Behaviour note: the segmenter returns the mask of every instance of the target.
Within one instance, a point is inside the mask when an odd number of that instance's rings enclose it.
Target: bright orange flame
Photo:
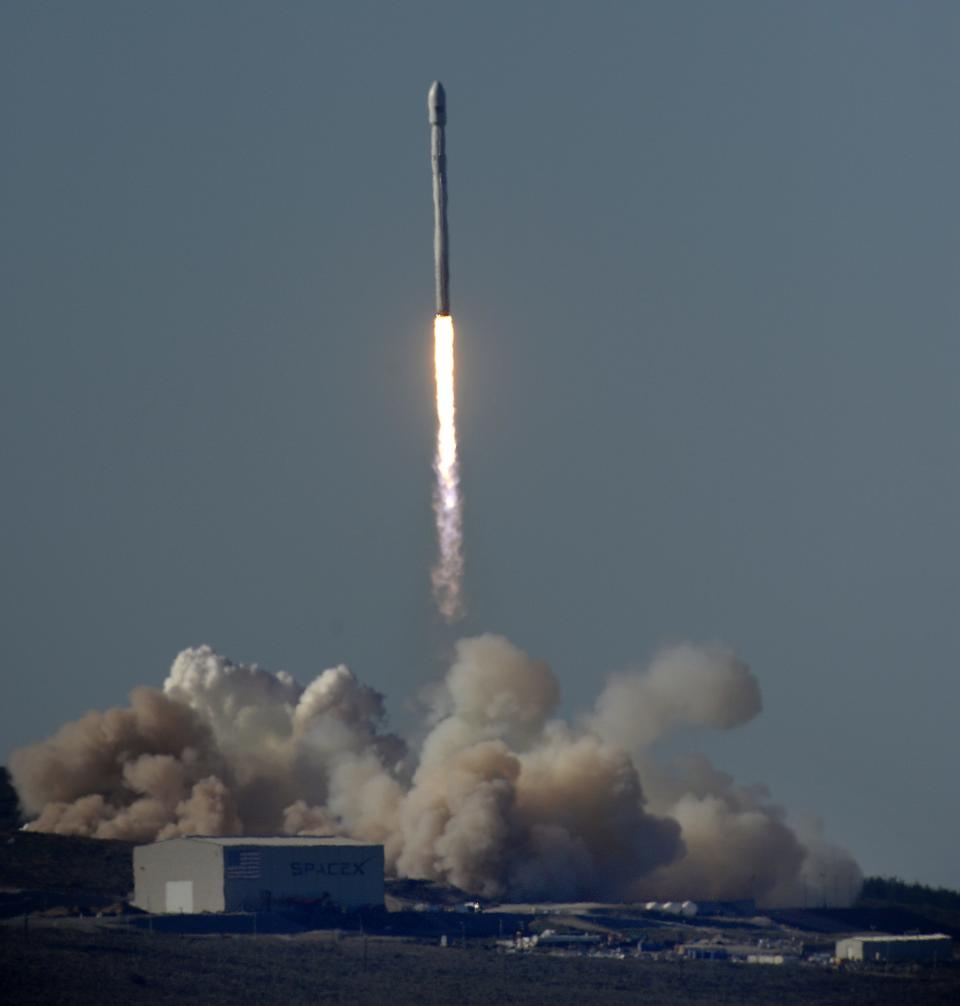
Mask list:
[[[453,322],[449,315],[437,315],[435,319],[435,358],[437,425],[437,437],[434,467],[436,478],[434,501],[439,554],[437,563],[432,572],[434,595],[441,614],[450,622],[463,614],[461,585],[463,570],[462,541],[462,505],[460,496],[456,430],[454,338]]]

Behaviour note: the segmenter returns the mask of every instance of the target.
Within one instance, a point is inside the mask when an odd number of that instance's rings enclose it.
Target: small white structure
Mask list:
[[[350,911],[366,907],[383,907],[384,898],[384,853],[381,845],[369,845],[338,837],[239,837],[189,836],[135,847],[133,856],[134,876],[134,905],[154,914],[253,911],[271,911],[295,905]]]
[[[691,918],[698,914],[699,908],[697,904],[689,900],[683,902],[671,901],[661,902],[651,901],[644,903],[644,910],[648,912],[654,912]]]
[[[943,961],[951,959],[953,951],[953,942],[951,937],[943,934],[901,935],[869,935],[852,937],[836,942],[835,958],[840,961],[860,961],[870,963],[882,963],[904,961]]]

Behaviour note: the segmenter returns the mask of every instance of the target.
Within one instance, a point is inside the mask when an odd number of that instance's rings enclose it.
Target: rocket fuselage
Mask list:
[[[428,93],[428,111],[431,128],[431,150],[435,228],[434,234],[435,282],[436,315],[450,315],[447,210],[447,176],[445,144],[446,105],[444,88],[439,81],[434,81]]]

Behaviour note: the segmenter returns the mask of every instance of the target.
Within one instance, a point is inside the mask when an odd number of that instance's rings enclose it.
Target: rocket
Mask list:
[[[434,214],[434,252],[436,315],[450,315],[447,211],[447,179],[445,145],[446,103],[445,91],[440,81],[434,81],[428,92],[428,115],[431,128],[431,150]]]

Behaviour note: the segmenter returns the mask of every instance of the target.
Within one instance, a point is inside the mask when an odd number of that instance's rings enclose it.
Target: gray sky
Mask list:
[[[735,646],[761,679],[766,712],[742,730],[688,739],[744,782],[764,781],[791,810],[815,812],[867,870],[958,886],[958,535],[960,176],[960,7],[953,3],[360,3],[193,2],[5,3],[0,10],[0,229],[0,443],[2,447],[2,749],[39,738],[86,709],[120,703],[136,683],[160,684],[176,652],[195,643],[306,678],[340,660],[389,695],[394,722],[404,724],[410,696],[441,669],[452,638],[431,610],[432,233],[426,88],[438,76],[448,89],[452,301],[458,336],[458,399],[466,510],[469,615],[461,631],[498,631],[554,666],[570,713],[590,702],[608,671],[643,664],[662,642],[720,640]]]

